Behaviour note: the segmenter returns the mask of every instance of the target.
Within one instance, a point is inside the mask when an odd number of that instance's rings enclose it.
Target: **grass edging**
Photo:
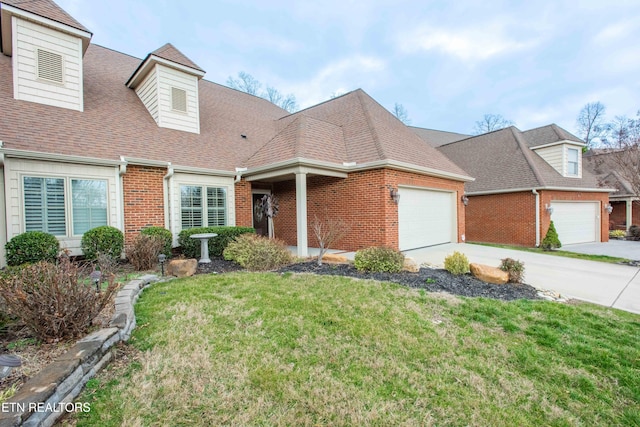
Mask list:
[[[117,293],[115,300],[115,312],[108,328],[102,328],[77,341],[70,349],[26,382],[11,398],[4,402],[0,416],[0,425],[21,426],[24,422],[34,426],[51,425],[63,414],[85,408],[71,402],[79,395],[86,383],[112,359],[112,347],[119,342],[128,341],[136,324],[134,305],[142,291],[151,284],[159,280],[156,275],[146,275],[140,278],[132,280]]]
[[[555,249],[550,251],[546,251],[540,248],[533,248],[510,245],[478,242],[466,242],[469,244],[499,248],[540,254],[564,257],[568,258],[617,264],[622,264],[629,263],[631,260],[624,258],[615,257],[604,255],[594,255]]]

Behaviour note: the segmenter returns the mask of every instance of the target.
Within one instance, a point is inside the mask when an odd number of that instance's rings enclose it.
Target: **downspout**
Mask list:
[[[532,193],[536,196],[535,208],[536,218],[536,242],[535,246],[538,247],[540,246],[540,239],[541,235],[540,230],[540,195],[536,189],[534,189],[536,188],[532,189]]]
[[[118,176],[118,185],[120,209],[119,215],[120,217],[120,223],[121,229],[124,234],[125,230],[125,214],[124,191],[124,176],[127,171],[127,162],[124,156],[120,156],[121,164],[119,165]]]
[[[247,170],[247,168],[241,168],[237,167],[235,168],[236,174],[234,181],[234,184],[236,184],[240,182],[242,178],[242,172],[248,171]]]
[[[173,182],[174,169],[169,161],[167,164],[167,174],[163,178],[163,190],[166,197],[165,209],[165,224],[166,228],[170,230],[173,236],[173,219],[171,206],[172,206],[171,190]]]

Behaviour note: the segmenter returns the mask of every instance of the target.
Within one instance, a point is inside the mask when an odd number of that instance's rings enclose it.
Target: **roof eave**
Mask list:
[[[505,189],[477,191],[465,192],[466,195],[471,196],[477,196],[497,194],[515,193],[519,192],[542,191],[561,191],[584,192],[588,192],[609,193],[618,191],[612,188],[590,188],[568,187],[547,186],[541,187],[526,187]]]
[[[135,89],[138,84],[143,80],[151,69],[157,64],[163,65],[195,76],[200,79],[205,75],[204,71],[173,62],[165,59],[153,54],[149,54],[134,72],[124,85],[130,88]]]

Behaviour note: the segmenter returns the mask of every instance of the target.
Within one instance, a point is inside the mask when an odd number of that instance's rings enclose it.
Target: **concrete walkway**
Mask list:
[[[597,255],[604,255],[614,257],[625,258],[630,260],[639,261],[640,259],[640,242],[636,241],[610,240],[609,242],[599,243],[588,243],[568,245],[562,247],[561,249],[567,251],[586,254]]]
[[[413,258],[420,264],[425,263],[433,266],[442,267],[446,256],[456,251],[462,252],[473,262],[495,266],[500,264],[501,259],[509,257],[523,261],[525,265],[525,282],[539,289],[552,290],[559,292],[564,296],[640,314],[640,268],[594,261],[578,260],[564,257],[469,244],[447,244],[405,252],[405,255]]]

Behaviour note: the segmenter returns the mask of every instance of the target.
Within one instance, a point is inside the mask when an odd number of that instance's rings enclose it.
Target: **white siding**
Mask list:
[[[233,177],[224,177],[200,175],[183,173],[175,173],[170,179],[168,196],[169,200],[169,209],[170,223],[168,226],[172,232],[174,237],[174,246],[178,245],[177,241],[178,235],[181,230],[181,202],[180,185],[186,185],[212,187],[221,187],[226,189],[227,201],[227,226],[235,226],[235,187]]]
[[[122,229],[122,222],[120,204],[119,178],[118,169],[114,167],[91,166],[74,164],[18,159],[5,159],[5,184],[7,231],[7,240],[25,231],[24,214],[23,189],[22,178],[25,176],[90,179],[103,180],[107,181],[108,201],[108,221],[109,225]],[[66,212],[67,236],[59,237],[62,248],[70,249],[72,255],[81,255],[80,242],[81,236],[72,236],[71,217],[71,208],[67,207]],[[65,187],[67,205],[71,200],[70,189]]]
[[[157,67],[152,69],[142,82],[136,89],[136,93],[147,109],[155,121],[159,124],[158,97],[158,90]]]
[[[535,150],[535,152],[554,168],[556,171],[564,176],[566,167],[563,160],[564,158],[564,145],[556,145],[554,146],[548,147]]]
[[[74,110],[83,111],[83,80],[82,57],[82,44],[81,39],[13,16],[13,38],[14,42],[13,57],[14,79],[14,95],[16,99],[39,103]],[[60,84],[37,78],[37,64],[36,57],[38,48],[63,56],[64,83]]]
[[[159,126],[189,132],[196,133],[200,133],[199,124],[198,77],[158,64],[156,68],[158,79]],[[172,110],[171,101],[171,88],[174,87],[185,90],[187,94],[187,113]]]

